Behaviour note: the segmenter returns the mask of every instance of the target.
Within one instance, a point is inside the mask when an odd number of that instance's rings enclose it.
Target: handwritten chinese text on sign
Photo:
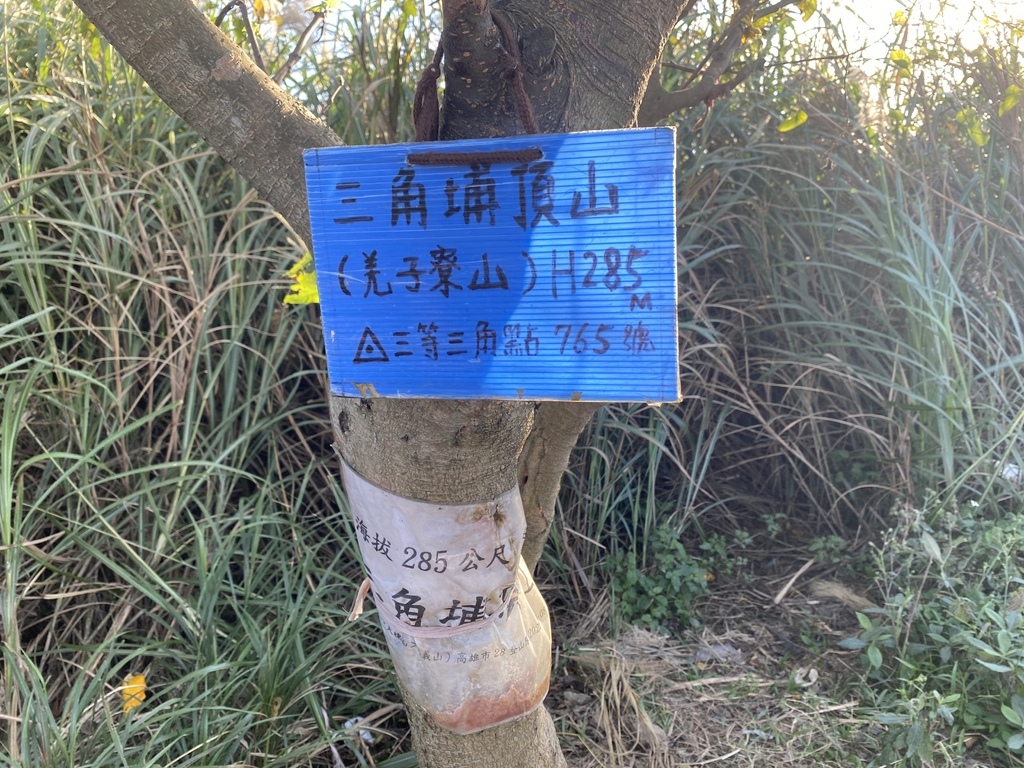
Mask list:
[[[311,224],[332,394],[342,396],[419,397],[658,402],[679,400],[676,303],[674,131],[666,128],[448,142],[308,150],[305,159]]]

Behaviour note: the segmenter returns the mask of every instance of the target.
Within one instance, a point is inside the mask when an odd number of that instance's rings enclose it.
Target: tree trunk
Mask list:
[[[497,0],[487,7],[474,0],[449,0],[443,4],[446,98],[441,115],[441,139],[523,134],[522,114],[510,87],[510,61],[520,54],[526,92],[541,132],[579,131],[634,126],[640,101],[666,39],[684,4],[681,0],[579,0],[573,4],[533,0]],[[339,451],[353,470],[387,491],[408,498],[448,505],[493,499],[519,482],[528,518],[524,555],[532,568],[539,557],[551,523],[560,478],[577,437],[594,410],[593,404],[359,399],[331,398],[331,413]],[[336,136],[279,88],[206,19],[189,0],[75,0],[82,10],[166,103],[212,144],[282,215],[305,241],[310,243],[301,149],[340,144]],[[542,707],[522,719],[464,737],[434,725],[425,714],[410,706],[414,745],[422,768],[548,768],[565,765],[550,716]],[[518,51],[505,52],[492,9],[513,35]]]

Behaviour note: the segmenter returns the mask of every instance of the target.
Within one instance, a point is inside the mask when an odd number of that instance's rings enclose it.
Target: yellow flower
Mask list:
[[[808,117],[807,113],[802,110],[797,110],[789,114],[779,125],[777,130],[782,133],[786,133],[795,129],[807,121]]]
[[[1015,107],[1021,99],[1024,94],[1024,90],[1020,87],[1014,84],[1010,84],[1007,89],[998,109],[998,115],[1002,117]]]
[[[123,710],[125,714],[142,704],[146,697],[146,679],[144,675],[141,674],[126,678],[122,684],[121,691],[123,702]]]
[[[313,268],[312,255],[307,253],[285,274],[295,281],[295,285],[291,286],[289,294],[284,297],[284,304],[312,304],[319,303],[319,298],[315,272]]]
[[[989,143],[990,136],[984,127],[982,120],[974,109],[969,107],[964,109],[957,113],[956,118],[957,122],[965,127],[971,140],[979,147],[984,147]]]
[[[902,78],[910,78],[912,75],[912,67],[913,63],[911,57],[902,49],[896,49],[891,52],[889,57],[896,69],[897,79]]]

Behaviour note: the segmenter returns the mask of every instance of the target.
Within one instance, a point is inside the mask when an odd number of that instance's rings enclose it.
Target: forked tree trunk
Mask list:
[[[441,139],[510,135],[524,132],[508,78],[508,56],[490,10],[506,19],[519,48],[527,93],[542,133],[628,127],[635,124],[639,103],[667,36],[686,3],[681,0],[575,0],[571,3],[536,0],[504,0],[485,7],[476,0],[447,0],[443,6],[446,89],[441,122]],[[486,401],[368,400],[332,398],[331,413],[339,448],[346,462],[365,478],[396,495],[442,504],[458,504],[493,499],[519,482],[528,518],[524,554],[532,568],[538,558],[552,520],[556,490],[575,440],[595,408],[590,405]],[[187,0],[75,0],[82,10],[166,103],[206,139],[273,205],[305,241],[310,243],[301,149],[340,144],[338,138],[263,74]],[[414,745],[422,768],[548,768],[565,765],[550,716],[542,707],[520,720],[463,737],[433,725],[423,713],[410,706]]]

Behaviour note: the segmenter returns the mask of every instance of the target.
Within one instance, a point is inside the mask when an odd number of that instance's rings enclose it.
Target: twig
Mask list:
[[[677,63],[670,61],[665,61],[660,64],[661,67],[689,73],[692,74],[698,74],[700,70],[696,67]]]
[[[232,8],[238,8],[252,53],[253,59],[261,71],[266,72],[266,68],[259,50],[258,45],[252,25],[249,18],[247,9],[243,0],[231,0],[221,11],[216,18],[215,25],[219,28]]]
[[[780,0],[780,1],[755,13],[754,19],[757,20],[773,14],[790,5],[795,4],[799,0]]]
[[[345,764],[342,759],[339,752],[334,743],[333,733],[331,738],[328,743],[332,756],[333,764],[333,768],[346,768]],[[330,716],[322,703],[320,706],[320,711],[325,726],[328,726],[330,722]]]
[[[752,683],[759,687],[768,687],[774,684],[774,681],[760,680],[755,682],[750,675],[738,675],[734,676],[725,676],[702,678],[684,682],[676,683],[664,689],[666,693],[681,691],[697,687],[743,682]]]
[[[319,36],[323,33],[325,14],[323,11],[317,11],[313,13],[313,18],[299,37],[293,50],[282,66],[274,75],[272,79],[279,85],[287,75],[295,64],[300,60],[302,52],[309,42],[315,28],[319,25]]]
[[[744,64],[726,83],[721,80],[734,65],[733,58],[743,44],[743,39],[751,19],[760,18],[795,3],[799,0],[782,0],[755,14],[756,0],[745,1],[741,2],[717,38],[709,45],[705,57],[696,67],[689,70],[690,75],[680,90],[668,91],[661,85],[660,66],[652,76],[638,114],[638,125],[654,125],[661,119],[679,110],[695,107],[702,103],[709,106],[713,101],[729,94],[748,77],[764,65],[763,59]]]
[[[803,575],[816,561],[816,558],[811,558],[794,574],[778,593],[773,600],[773,605],[779,605],[793,586],[799,577]]]
[[[834,705],[820,709],[814,711],[817,714],[822,714],[852,709],[858,707],[860,704],[859,700],[855,700],[848,702]]]
[[[737,748],[732,751],[722,756],[699,762],[690,763],[688,764],[692,767],[708,765],[728,759],[734,756],[742,751],[742,748]]]
[[[905,619],[906,628],[902,648],[904,654],[909,643],[909,638],[914,617],[918,608],[925,585],[928,578],[933,560],[929,558],[925,571],[921,578],[921,584],[916,593],[910,610]]]

